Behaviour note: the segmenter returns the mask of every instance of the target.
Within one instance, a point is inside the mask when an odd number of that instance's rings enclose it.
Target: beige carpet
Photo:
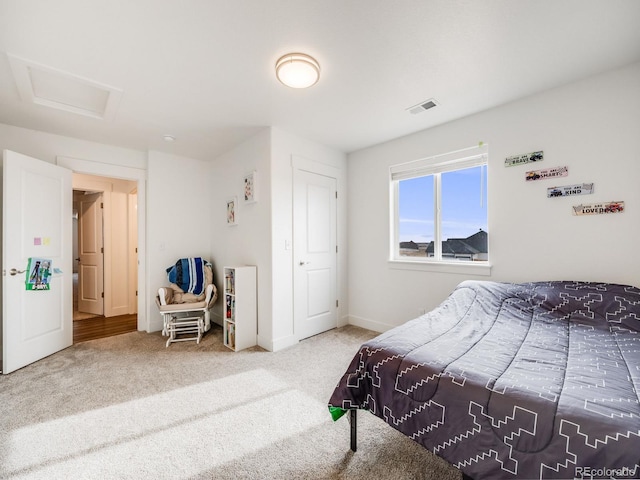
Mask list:
[[[133,333],[78,344],[0,379],[0,478],[7,479],[342,479],[460,479],[459,472],[368,413],[360,412],[358,453],[349,451],[349,424],[346,417],[334,423],[327,410],[327,400],[359,345],[376,334],[356,327],[347,327],[310,338],[291,348],[272,354],[257,347],[234,354],[221,344],[221,329],[216,326],[198,346],[193,342],[177,343],[165,349],[165,339],[158,334]]]

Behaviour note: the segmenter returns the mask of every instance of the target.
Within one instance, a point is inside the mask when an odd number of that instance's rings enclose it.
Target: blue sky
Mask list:
[[[476,167],[466,169],[442,173],[442,239],[455,238],[465,238],[477,232],[481,228],[487,232],[487,220],[486,207],[487,197],[486,186],[486,167]],[[400,241],[428,242],[433,240],[433,219],[434,215],[433,184],[433,175],[400,181],[399,196],[400,216],[399,237]],[[481,179],[484,179],[484,188],[481,189]],[[485,175],[481,175],[482,168],[485,168]]]

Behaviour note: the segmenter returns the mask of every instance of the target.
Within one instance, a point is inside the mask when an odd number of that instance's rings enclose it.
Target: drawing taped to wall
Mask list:
[[[26,290],[32,291],[43,290],[50,290],[50,285],[49,280],[51,276],[51,270],[52,260],[48,259],[31,257],[28,261],[26,281]]]

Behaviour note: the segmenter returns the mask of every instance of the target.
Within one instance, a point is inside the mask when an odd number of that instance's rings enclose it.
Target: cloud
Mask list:
[[[433,225],[433,220],[422,219],[404,218],[400,218],[399,221],[402,224],[416,224],[429,225]]]

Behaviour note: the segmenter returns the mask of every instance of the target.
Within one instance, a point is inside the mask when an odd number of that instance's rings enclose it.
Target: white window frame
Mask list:
[[[478,146],[395,165],[389,166],[390,204],[390,227],[389,264],[391,268],[477,275],[489,276],[491,272],[491,265],[489,260],[481,262],[465,262],[442,259],[440,231],[441,217],[441,186],[440,175],[447,172],[485,165],[488,171],[488,145],[483,144]],[[425,258],[407,257],[400,257],[399,238],[399,181],[412,178],[431,175],[438,177],[434,186],[434,241],[434,257]]]

